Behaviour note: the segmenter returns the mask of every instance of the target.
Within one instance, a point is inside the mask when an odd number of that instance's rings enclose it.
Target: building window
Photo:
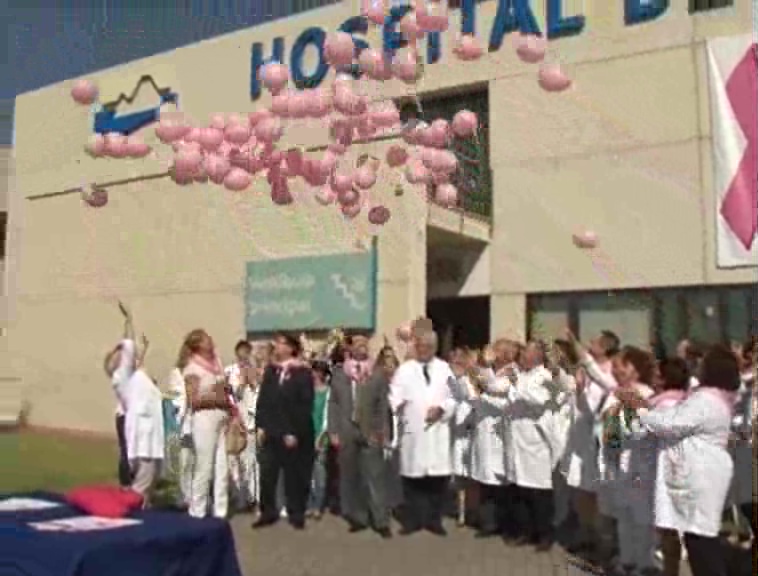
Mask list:
[[[0,260],[4,260],[6,255],[7,224],[8,216],[7,212],[2,211],[4,212],[0,212]]]
[[[456,113],[462,110],[469,110],[477,114],[479,121],[479,131],[477,137],[465,140],[455,139],[452,150],[457,156],[460,168],[451,181],[459,190],[460,208],[467,212],[485,217],[491,217],[492,193],[492,176],[490,167],[489,136],[489,112],[488,89],[484,88],[451,95],[422,97],[419,101],[404,99],[397,103],[401,113],[401,120],[404,124],[415,118],[429,124],[438,119],[452,120]]]
[[[712,10],[725,8],[733,6],[735,0],[689,0],[689,12],[691,13],[704,12]]]
[[[529,335],[534,337],[553,338],[559,335],[560,326],[570,326],[585,342],[603,329],[609,329],[617,333],[624,343],[644,347],[651,347],[659,354],[673,354],[679,340],[686,338],[707,344],[714,343],[744,342],[755,332],[758,318],[755,308],[757,285],[729,286],[620,291],[529,295],[528,300]]]

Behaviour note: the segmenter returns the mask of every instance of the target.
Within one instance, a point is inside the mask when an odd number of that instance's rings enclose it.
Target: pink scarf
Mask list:
[[[214,354],[214,359],[211,361],[209,361],[205,358],[199,355],[193,355],[191,361],[204,369],[210,373],[216,376],[222,376],[224,372],[222,364],[218,356]]]
[[[688,394],[682,390],[668,390],[656,395],[650,399],[650,408],[654,409],[659,408],[667,408],[677,404],[684,400]]]
[[[347,359],[344,364],[344,371],[349,378],[359,384],[362,384],[366,382],[371,373],[372,368],[372,364],[369,360],[359,361],[352,359]]]

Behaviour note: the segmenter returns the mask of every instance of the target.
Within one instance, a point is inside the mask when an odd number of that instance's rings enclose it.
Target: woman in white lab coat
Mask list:
[[[408,534],[424,529],[441,536],[446,534],[442,521],[444,501],[452,471],[450,424],[457,404],[451,393],[450,382],[455,378],[447,362],[435,357],[438,344],[435,332],[423,332],[414,338],[414,359],[404,362],[395,373],[390,386],[390,406],[399,418],[400,471],[403,481],[406,518],[403,533]]]
[[[683,533],[693,576],[727,576],[725,557],[718,537],[721,526],[722,514],[732,479],[733,465],[728,449],[736,391],[740,384],[740,372],[737,359],[732,351],[722,346],[714,346],[706,353],[701,364],[699,378],[700,386],[682,402],[667,409],[649,410],[650,402],[642,398],[632,390],[620,390],[615,393],[627,407],[637,409],[642,430],[659,438],[677,443],[667,454],[667,476],[656,485],[654,518],[657,527]]]

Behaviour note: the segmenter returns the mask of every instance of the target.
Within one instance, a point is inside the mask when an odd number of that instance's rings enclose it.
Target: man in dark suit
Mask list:
[[[312,415],[314,399],[313,377],[310,368],[298,359],[302,351],[300,343],[296,337],[282,334],[276,338],[274,352],[275,362],[265,369],[257,403],[256,419],[261,473],[261,515],[253,527],[258,528],[275,524],[279,518],[276,495],[279,472],[283,472],[288,520],[295,529],[303,529],[305,525],[305,514],[315,450],[315,442]]]
[[[330,441],[339,451],[341,511],[350,524],[350,532],[361,532],[367,528],[371,519],[374,529],[384,538],[390,538],[389,511],[386,494],[384,448],[390,432],[388,393],[389,380],[382,366],[372,366],[368,358],[368,342],[365,337],[358,336],[352,338],[351,353],[343,368],[335,370],[332,379],[328,423]]]

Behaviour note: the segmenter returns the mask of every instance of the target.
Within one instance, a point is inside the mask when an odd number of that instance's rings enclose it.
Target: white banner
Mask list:
[[[717,265],[721,268],[758,266],[758,124],[758,52],[754,38],[748,34],[709,40],[707,45],[709,74],[716,216]]]

